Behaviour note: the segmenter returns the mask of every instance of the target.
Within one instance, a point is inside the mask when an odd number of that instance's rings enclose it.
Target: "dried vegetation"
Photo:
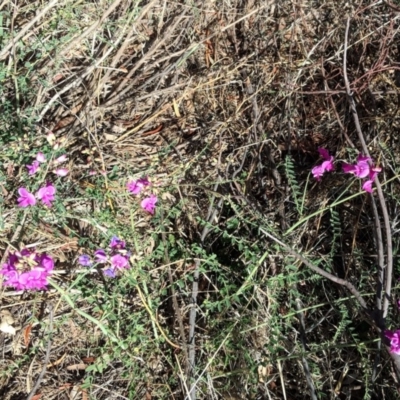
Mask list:
[[[100,297],[74,297],[75,307],[116,326],[125,318],[141,329],[116,353],[100,329],[77,313],[59,292],[25,294],[2,292],[1,310],[10,310],[20,328],[15,336],[0,334],[2,348],[0,397],[6,400],[27,398],[45,365],[47,370],[33,399],[183,399],[197,378],[197,399],[300,399],[311,398],[396,398],[396,382],[389,358],[376,347],[377,334],[361,313],[356,302],[343,289],[314,275],[262,236],[257,227],[270,225],[281,236],[300,220],[332,203],[342,193],[356,193],[340,173],[326,176],[320,184],[309,179],[309,172],[318,160],[317,147],[329,148],[339,160],[355,156],[361,149],[346,96],[342,60],[346,16],[351,17],[347,68],[365,138],[374,158],[384,167],[384,181],[396,177],[384,186],[394,235],[398,230],[396,217],[400,202],[398,189],[400,77],[399,10],[386,2],[305,1],[235,0],[198,2],[112,0],[73,2],[67,0],[43,3],[32,1],[3,2],[0,41],[1,79],[0,157],[4,159],[0,184],[3,195],[0,254],[10,249],[10,243],[36,243],[40,249],[52,252],[59,262],[57,281],[73,292],[77,254],[87,246],[95,246],[107,231],[117,230],[129,239],[130,223],[135,220],[136,259],[147,263],[144,271],[121,285],[117,297],[111,295],[113,287],[99,279],[95,285],[106,286]],[[371,306],[374,302],[376,253],[369,201],[360,196],[305,221],[284,238],[286,242],[336,275],[356,284]],[[46,133],[52,131],[70,156],[71,169],[64,206],[50,217],[25,215],[15,208],[15,191],[21,184],[23,153],[44,146]],[[124,194],[127,175],[149,174],[163,190],[162,214],[157,228],[144,214],[132,213],[136,200]],[[193,275],[199,271],[195,345],[188,344]],[[103,303],[115,300],[118,315],[108,320]],[[102,182],[87,177],[87,171],[108,172]],[[129,337],[128,326],[121,323],[119,338]],[[87,200],[86,190],[96,191],[96,197]],[[394,327],[397,317],[391,308]],[[393,235],[395,254],[398,244]],[[87,370],[94,363],[98,370]]]

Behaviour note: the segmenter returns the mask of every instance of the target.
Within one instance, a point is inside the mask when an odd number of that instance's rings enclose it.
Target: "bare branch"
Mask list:
[[[389,305],[389,301],[391,293],[393,263],[392,248],[392,241],[390,224],[388,212],[381,185],[377,176],[375,180],[376,187],[384,221],[387,249],[386,260],[387,264],[385,278],[385,290],[382,313],[382,318],[385,319],[387,315]],[[370,157],[367,145],[363,135],[355,103],[350,86],[347,73],[347,56],[348,36],[350,24],[350,18],[348,18],[346,26],[344,46],[343,65],[343,73],[347,94],[350,104],[357,133],[362,146],[363,151],[366,156]],[[372,194],[372,201],[374,201]]]
[[[371,313],[367,306],[366,302],[362,297],[360,293],[351,283],[346,280],[340,278],[324,270],[313,264],[308,260],[300,254],[274,236],[260,227],[260,231],[264,233],[264,234],[283,247],[292,255],[304,264],[309,268],[320,275],[338,284],[347,288],[354,296],[357,300],[363,309],[370,315]]]

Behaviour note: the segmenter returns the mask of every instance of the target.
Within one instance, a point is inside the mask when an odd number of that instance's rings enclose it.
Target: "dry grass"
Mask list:
[[[391,363],[385,354],[377,359],[376,334],[344,290],[311,274],[268,242],[256,228],[270,223],[281,236],[298,221],[333,202],[341,192],[354,193],[340,174],[328,176],[319,185],[307,177],[318,158],[317,147],[329,148],[339,160],[355,156],[360,148],[346,97],[342,66],[345,16],[351,17],[347,70],[370,153],[384,168],[383,181],[398,175],[399,86],[399,13],[383,2],[350,5],[344,1],[277,2],[273,1],[176,2],[121,0],[76,3],[67,0],[46,5],[35,2],[2,3],[0,99],[5,111],[0,123],[2,212],[0,236],[0,255],[19,243],[32,244],[56,257],[58,273],[55,279],[74,301],[74,309],[56,289],[45,293],[11,293],[2,289],[2,310],[10,310],[20,328],[14,337],[0,333],[2,348],[0,394],[4,400],[27,398],[45,364],[47,369],[34,399],[132,399],[185,398],[189,385],[198,378],[197,399],[309,399],[311,384],[320,398],[397,398]],[[325,268],[357,285],[371,306],[373,302],[376,251],[370,221],[370,204],[361,195],[335,208],[338,217],[323,213],[300,224],[285,240],[308,257],[325,262]],[[47,145],[45,137],[51,131],[69,155],[71,172],[65,183],[63,202],[49,215],[27,212],[25,218],[15,206],[16,189],[22,185],[24,166],[31,155]],[[76,256],[105,242],[112,231],[129,240],[138,268],[125,280],[112,285],[99,278],[77,285]],[[139,211],[137,201],[124,190],[127,176],[150,175],[162,200],[162,212],[153,219]],[[196,334],[196,369],[190,373],[186,351],[193,272],[201,258]],[[384,187],[395,233],[399,195],[397,178]],[[79,308],[113,329],[127,348],[112,343],[97,326],[77,312]],[[293,185],[285,165],[291,162],[300,193]],[[211,227],[204,240],[200,240],[206,220]],[[171,298],[176,298],[182,317],[177,316]],[[295,204],[305,193],[302,214]],[[104,365],[103,369],[90,372],[89,365]],[[89,169],[99,172],[94,178],[88,175]],[[50,359],[44,357],[50,340]],[[396,326],[395,310],[390,318]],[[137,327],[134,335],[125,330]],[[268,257],[258,263],[265,251]]]

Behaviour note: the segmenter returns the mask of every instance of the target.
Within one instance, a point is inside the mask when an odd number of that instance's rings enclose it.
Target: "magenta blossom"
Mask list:
[[[370,167],[369,163],[372,161],[370,157],[363,156],[360,154],[357,158],[357,163],[353,165],[351,164],[344,163],[343,166],[343,171],[346,173],[352,173],[356,176],[360,178],[365,178],[369,175],[370,171]]]
[[[328,150],[323,148],[319,148],[318,150],[321,156],[324,160],[321,164],[313,168],[311,172],[316,180],[319,181],[324,173],[327,172],[331,171],[334,169],[333,160],[334,162],[334,157],[330,155]]]
[[[146,198],[141,201],[141,207],[145,210],[151,214],[154,214],[156,204],[158,200],[157,196],[156,196],[153,194],[151,194],[151,196]]]
[[[378,174],[382,169],[373,165],[371,157],[362,156],[361,153],[357,158],[357,163],[353,165],[345,163],[343,165],[343,171],[346,173],[352,173],[357,177],[363,179],[368,177],[368,179],[363,183],[362,188],[367,192],[372,193],[373,190],[372,187],[373,182]]]
[[[366,180],[362,186],[363,189],[367,192],[371,193],[373,192],[372,185],[375,178],[381,170],[381,168],[379,167],[373,167],[370,169],[369,178],[367,181]]]
[[[144,187],[150,185],[150,183],[147,177],[145,178],[141,178],[136,181],[134,181],[134,180],[127,183],[127,190],[131,193],[135,195],[139,194]]]
[[[46,186],[43,187],[39,189],[36,195],[37,198],[43,202],[46,206],[50,207],[52,206],[51,202],[55,200],[55,197],[56,189],[51,183],[47,183]]]
[[[116,236],[114,236],[111,238],[110,245],[111,249],[124,249],[126,245],[125,241],[124,241],[120,239]]]
[[[17,200],[18,202],[19,207],[25,207],[32,206],[36,204],[36,200],[34,195],[31,193],[26,190],[28,189],[21,187],[23,188],[18,189],[18,192],[20,196]]]
[[[51,274],[54,268],[54,261],[51,257],[44,253],[42,254],[37,253],[33,250],[24,249],[20,251],[10,254],[8,258],[7,263],[3,265],[0,274],[4,276],[4,285],[8,286],[12,286],[17,290],[37,290],[46,289],[48,284],[48,278]]]
[[[116,278],[118,271],[130,268],[129,260],[130,252],[125,249],[126,244],[125,241],[113,235],[110,242],[109,248],[103,249],[97,249],[94,253],[94,260],[92,261],[91,257],[85,254],[80,256],[78,259],[79,264],[85,266],[91,266],[94,262],[99,269],[101,264],[101,269],[104,275],[110,278]]]
[[[30,175],[34,175],[39,169],[39,161],[35,160],[36,161],[33,161],[32,165],[26,165],[26,167],[28,170],[28,174]]]
[[[121,269],[126,268],[130,265],[129,264],[128,258],[120,254],[116,254],[110,258],[111,264],[114,268]]]
[[[385,337],[390,340],[390,352],[395,354],[400,355],[400,330],[396,330],[395,332],[389,331],[391,330],[386,330],[384,333]]]

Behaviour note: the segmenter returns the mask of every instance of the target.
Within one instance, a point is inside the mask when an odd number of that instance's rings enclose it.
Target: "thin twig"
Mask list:
[[[60,0],[53,0],[39,13],[30,22],[26,24],[16,36],[11,39],[10,43],[7,44],[0,52],[0,60],[4,59],[6,56],[8,52],[14,45],[14,43],[17,43],[31,27],[35,25],[50,9],[58,4],[60,4]]]
[[[174,286],[174,282],[170,265],[171,263],[168,253],[167,243],[165,231],[164,226],[161,232],[164,250],[164,260],[167,265],[167,269],[169,282],[171,290],[172,303],[173,309],[177,319],[180,333],[182,342],[182,346],[185,356],[185,371],[187,377],[190,372],[190,366],[187,347],[187,342],[184,327],[182,315],[177,299],[176,292]],[[163,214],[162,219],[164,222]]]
[[[0,262],[0,266],[4,264],[9,254],[11,248],[15,243],[19,237],[21,233],[21,231],[26,220],[27,215],[27,211],[26,209],[23,215],[22,220],[19,224],[15,230],[13,235],[6,249],[5,250]]]
[[[306,333],[304,317],[304,313],[303,313],[299,298],[296,298],[296,304],[297,314],[299,319],[300,325],[300,338],[303,348],[305,352],[307,351],[306,338]],[[302,361],[307,383],[309,387],[310,391],[310,396],[312,400],[318,400],[315,390],[315,386],[312,378],[307,360],[305,356],[302,356]]]
[[[196,364],[195,332],[197,309],[198,284],[200,273],[200,260],[196,260],[192,288],[192,295],[191,306],[189,316],[189,361],[191,369],[191,375],[193,375]],[[213,199],[210,205],[207,218],[207,223],[202,232],[200,240],[202,245],[204,245],[204,241],[210,230],[208,223],[213,221],[222,205],[223,199],[222,197],[215,208],[213,210]],[[196,400],[196,389],[197,381],[190,385],[189,400]],[[214,192],[216,192],[219,185],[219,180],[214,187]]]
[[[78,75],[76,79],[73,80],[51,98],[44,107],[36,121],[36,122],[40,122],[44,116],[50,108],[59,98],[62,95],[68,91],[72,88],[77,86],[81,84],[85,78],[95,70],[114,50],[118,46],[119,42],[123,39],[124,34],[129,24],[125,24],[120,35],[100,59],[99,59],[93,64],[85,69],[82,73]],[[129,23],[133,16],[131,15],[128,22]]]
[[[346,280],[340,278],[322,269],[313,264],[308,260],[290,247],[268,232],[260,228],[260,231],[277,243],[283,247],[291,254],[309,268],[320,275],[342,286],[346,287],[357,300],[363,309],[369,315],[371,314],[370,310],[369,310],[365,301],[358,290],[351,283]]]
[[[386,259],[387,264],[385,278],[385,291],[382,310],[382,316],[383,320],[386,318],[388,310],[390,297],[391,293],[392,277],[393,263],[391,230],[389,216],[381,185],[377,176],[374,182],[375,182],[384,221],[386,241],[387,250]],[[350,24],[350,18],[348,17],[346,26],[343,57],[343,72],[346,89],[351,108],[356,129],[363,151],[366,156],[370,157],[369,151],[362,132],[354,99],[351,91],[347,73],[347,56],[348,36]]]
[[[40,385],[40,384],[43,379],[47,369],[47,365],[49,364],[50,353],[52,340],[51,342],[51,336],[53,328],[53,309],[52,305],[49,305],[49,337],[46,352],[43,368],[33,388],[29,394],[27,398],[27,400],[31,400],[35,394]]]
[[[57,56],[61,58],[66,54],[76,45],[83,42],[83,39],[96,30],[100,26],[101,26],[111,13],[118,7],[122,0],[115,0],[110,6],[103,14],[101,18],[89,27],[81,34],[75,38],[63,49],[59,52]],[[52,59],[46,67],[50,68],[56,59]]]

